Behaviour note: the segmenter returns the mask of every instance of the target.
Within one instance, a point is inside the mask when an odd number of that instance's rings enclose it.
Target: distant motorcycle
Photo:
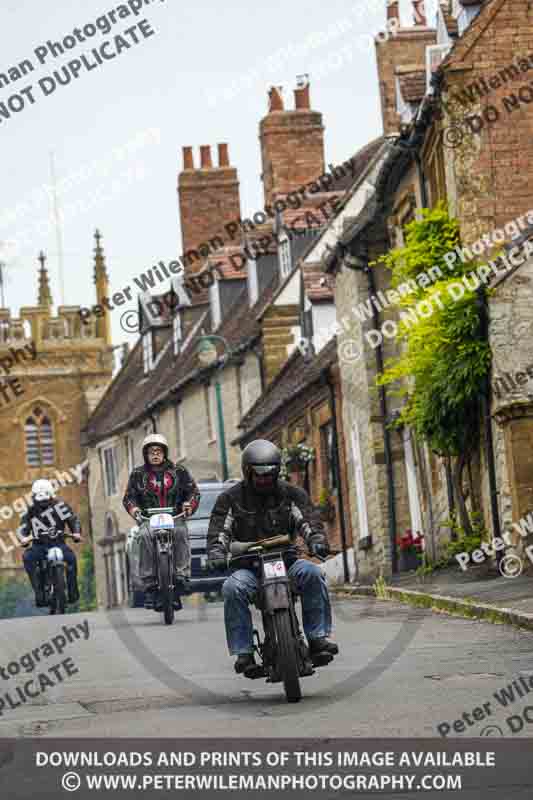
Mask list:
[[[259,582],[255,605],[261,611],[264,634],[264,642],[254,627],[254,650],[262,662],[245,670],[245,677],[255,679],[266,677],[266,683],[283,682],[287,702],[297,702],[302,698],[300,678],[313,675],[315,666],[322,666],[330,662],[334,656],[327,654],[319,654],[312,659],[300,627],[295,608],[296,595],[291,585],[284,561],[284,554],[293,554],[297,551],[292,545],[288,536],[278,536],[253,543],[233,542],[230,546],[231,558],[228,566],[235,569],[243,568],[252,569],[257,575]]]
[[[154,603],[154,610],[163,612],[165,625],[173,624],[176,610],[181,610],[182,606],[179,590],[179,585],[176,580],[176,569],[173,544],[175,520],[185,518],[185,513],[173,515],[173,507],[168,508],[149,508],[143,517],[149,524],[150,535],[154,541],[153,551],[154,555],[154,568],[158,590],[159,602]]]
[[[62,549],[53,543],[57,535],[56,529],[52,528],[40,540],[48,547],[46,557],[38,561],[36,569],[43,593],[44,599],[50,610],[49,615],[64,614],[67,606],[66,575],[67,566],[65,562]],[[69,536],[65,532],[63,536]]]

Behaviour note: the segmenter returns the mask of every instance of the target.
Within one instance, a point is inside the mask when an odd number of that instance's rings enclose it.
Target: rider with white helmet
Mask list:
[[[62,550],[67,567],[67,583],[69,603],[75,603],[80,598],[77,583],[77,565],[75,553],[66,545],[64,538],[67,525],[75,542],[79,542],[81,537],[81,525],[78,517],[67,503],[56,497],[54,486],[49,479],[37,479],[32,486],[32,505],[22,519],[17,535],[22,545],[26,547],[32,542],[32,546],[24,552],[23,562],[36,596],[37,607],[45,605],[42,587],[36,569],[39,562],[45,558],[49,547],[58,547]]]
[[[162,434],[152,433],[145,438],[142,444],[143,465],[135,468],[131,473],[123,502],[125,508],[141,527],[139,575],[145,584],[146,605],[150,606],[155,602],[156,582],[154,571],[153,545],[148,528],[143,519],[143,513],[150,508],[172,507],[175,516],[184,512],[187,517],[195,512],[199,504],[200,496],[196,483],[187,469],[169,460],[169,447],[166,438]],[[183,521],[176,521],[174,534],[176,566],[177,577],[186,585],[190,576],[190,548],[187,528]]]

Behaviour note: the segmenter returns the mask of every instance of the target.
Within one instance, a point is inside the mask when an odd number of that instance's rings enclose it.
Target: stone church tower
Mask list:
[[[14,533],[30,499],[31,485],[38,477],[54,480],[60,495],[81,515],[84,540],[89,536],[87,473],[84,450],[81,445],[81,431],[112,378],[113,362],[109,315],[81,320],[79,306],[60,306],[54,316],[45,255],[40,253],[38,277],[38,305],[21,308],[19,318],[12,317],[9,309],[0,309],[0,571],[5,574],[21,568],[21,548],[14,546]],[[100,234],[97,230],[95,235],[94,276],[97,303],[107,294],[109,283]]]

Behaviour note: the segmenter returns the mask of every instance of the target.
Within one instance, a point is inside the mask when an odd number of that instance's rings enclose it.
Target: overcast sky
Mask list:
[[[2,196],[0,211],[0,258],[8,262],[7,305],[17,312],[20,306],[36,304],[37,254],[42,248],[47,254],[55,305],[61,304],[56,234],[50,223],[51,205],[41,187],[51,183],[50,154],[53,150],[63,221],[65,301],[67,305],[95,303],[92,270],[95,226],[102,230],[112,291],[131,285],[133,277],[161,260],[167,262],[182,254],[176,186],[183,145],[194,145],[197,162],[199,145],[229,142],[230,162],[239,169],[243,215],[254,212],[263,206],[258,126],[267,109],[267,90],[272,84],[285,86],[286,105],[290,107],[297,74],[310,74],[312,107],[324,113],[326,162],[340,163],[382,131],[374,51],[368,38],[384,27],[386,0],[331,0],[327,3],[275,0],[260,4],[233,0],[228,4],[209,0],[151,0],[138,16],[119,19],[108,34],[99,33],[55,59],[50,54],[41,66],[34,51],[64,37],[122,4],[103,0],[3,0],[0,16],[1,55],[0,74],[29,58],[36,70],[0,89],[0,104],[32,85],[33,105],[26,95],[24,108],[7,120],[0,117],[0,169]],[[77,80],[45,97],[38,81],[84,53],[91,58],[90,51],[145,18],[156,34],[145,39],[137,27],[139,42],[90,72],[83,68]],[[112,314],[114,343],[129,339],[119,326],[119,313]],[[410,0],[405,0],[401,17],[408,14]],[[25,202],[16,219],[9,213]],[[119,151],[129,143],[134,152]],[[92,166],[92,175],[78,171]]]

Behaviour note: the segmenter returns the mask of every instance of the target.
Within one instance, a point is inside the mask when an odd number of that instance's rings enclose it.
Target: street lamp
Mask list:
[[[217,341],[222,342],[224,349],[224,353],[221,366],[223,366],[227,358],[231,356],[232,352],[225,338],[218,335],[211,335],[208,334],[199,336],[199,342],[197,350],[198,359],[203,366],[207,367],[216,363],[219,359],[217,350],[213,343]],[[214,382],[220,444],[220,454],[222,469],[222,480],[226,481],[229,477],[228,461],[225,438],[225,430],[222,401],[221,384],[217,375]]]

